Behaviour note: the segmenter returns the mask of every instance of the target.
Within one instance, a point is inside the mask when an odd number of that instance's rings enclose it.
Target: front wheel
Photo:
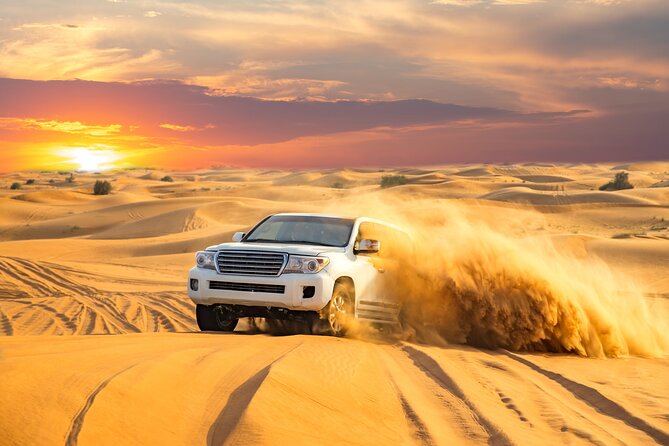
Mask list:
[[[329,304],[326,309],[324,314],[328,327],[329,334],[340,337],[345,335],[350,327],[354,314],[354,300],[352,291],[349,286],[339,283],[334,286],[332,297]]]
[[[228,314],[222,309],[215,306],[209,306],[198,304],[196,306],[196,317],[198,326],[201,331],[215,331],[232,332],[235,328],[238,322],[238,319]]]

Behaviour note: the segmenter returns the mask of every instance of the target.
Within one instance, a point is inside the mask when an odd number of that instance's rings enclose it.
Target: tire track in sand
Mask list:
[[[88,396],[84,404],[80,409],[72,420],[70,427],[67,432],[65,444],[67,446],[76,446],[78,441],[78,437],[83,426],[85,417],[95,400],[97,396],[114,378],[138,365],[140,363],[135,363],[113,374],[101,382]]]
[[[150,364],[154,367],[159,367],[164,365],[168,360],[164,359],[176,353],[172,351],[161,351],[142,359],[119,370],[101,381],[87,396],[84,403],[72,419],[70,426],[65,436],[65,446],[77,446],[79,435],[86,424],[85,421],[87,416],[100,394],[121,375],[143,365]],[[223,352],[220,346],[210,348],[206,348],[204,353],[200,354],[192,359],[192,365],[196,366],[214,354]],[[301,343],[288,349],[284,348],[277,354],[272,352],[275,350],[270,348],[267,352],[270,356],[271,363],[265,368],[269,367],[283,357],[301,345]],[[237,367],[223,377],[224,381],[229,381],[231,376],[235,376],[244,375],[248,373],[241,368]],[[202,346],[188,346],[178,350],[177,354],[192,350],[198,351],[202,350]],[[241,364],[248,364],[249,355]],[[252,380],[252,377],[246,381]]]
[[[53,321],[59,321],[62,326],[71,331],[70,335],[71,334],[75,333],[77,329],[77,324],[73,321],[66,315],[62,313],[53,307],[47,304],[42,302],[30,304],[30,306],[40,308],[54,317]]]
[[[614,418],[621,421],[627,425],[644,433],[661,445],[665,445],[669,444],[669,434],[648,424],[647,422],[633,415],[622,406],[614,401],[607,398],[597,390],[580,383],[572,380],[558,373],[547,370],[530,361],[512,353],[502,350],[501,352],[511,359],[520,363],[541,374],[559,384],[578,399],[584,402],[598,412],[609,417]]]
[[[9,336],[13,335],[13,327],[10,319],[5,313],[0,310],[0,330],[2,330],[3,331],[5,335]]]
[[[403,394],[396,387],[396,391],[400,401],[405,417],[409,422],[413,430],[413,435],[418,442],[423,446],[431,446],[435,444],[433,439],[426,425]],[[393,382],[394,386],[397,387],[395,383]]]
[[[253,398],[269,374],[273,365],[281,360],[300,346],[300,343],[282,354],[264,367],[240,385],[231,393],[225,406],[218,416],[209,430],[207,437],[207,445],[221,445],[225,443],[229,437],[234,431]]]
[[[437,384],[442,388],[460,400],[468,408],[472,415],[488,436],[488,444],[493,445],[505,446],[513,444],[506,434],[502,431],[483,415],[469,398],[455,382],[439,365],[434,359],[427,354],[408,345],[404,345],[402,349],[408,355],[415,365]]]
[[[400,403],[402,410],[411,430],[411,435],[416,442],[422,446],[432,446],[436,444],[434,439],[426,422],[421,417],[403,391],[390,369],[388,364],[385,364],[384,370],[386,374],[387,379],[390,383]],[[392,357],[386,352],[386,357],[390,359]],[[383,361],[380,355],[378,360]],[[391,351],[395,351],[394,347]]]

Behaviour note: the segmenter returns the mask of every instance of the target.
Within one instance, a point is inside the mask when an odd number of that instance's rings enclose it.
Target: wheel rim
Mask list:
[[[347,314],[346,310],[346,306],[344,297],[340,294],[335,294],[331,301],[329,312],[329,323],[332,330],[334,334],[338,334],[342,332],[344,321]]]
[[[215,312],[215,316],[216,322],[219,328],[223,328],[223,329],[231,325],[233,319],[228,316],[222,311],[220,311],[220,310]]]

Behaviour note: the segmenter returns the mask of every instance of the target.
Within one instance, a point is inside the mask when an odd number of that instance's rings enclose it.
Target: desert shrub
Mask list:
[[[112,188],[112,186],[109,182],[105,180],[106,181],[97,180],[94,186],[94,194],[97,195],[107,195],[111,192]]]
[[[74,183],[75,178],[73,174],[71,172],[68,178],[67,177],[67,182],[70,183]]]
[[[18,190],[22,187],[20,183],[16,182],[15,182],[11,184],[10,189],[13,190]]]
[[[331,187],[337,189],[343,189],[345,187],[343,183],[341,182],[334,182]]]
[[[49,182],[50,183],[52,184],[55,183],[55,179],[50,179]]]
[[[407,184],[408,182],[407,178],[403,175],[384,175],[381,180],[380,186],[383,188],[398,186]]]
[[[35,179],[28,179],[27,181],[26,179],[26,184],[29,185],[35,184]]]
[[[635,188],[629,181],[629,173],[622,171],[616,173],[614,179],[608,183],[600,186],[599,190],[603,191],[622,190]]]
[[[166,182],[172,182],[175,180],[170,176],[167,175],[162,178],[161,177],[161,181]]]

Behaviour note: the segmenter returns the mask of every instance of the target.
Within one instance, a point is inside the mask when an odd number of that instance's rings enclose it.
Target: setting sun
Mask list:
[[[110,150],[102,150],[86,148],[77,148],[73,149],[67,149],[62,152],[62,156],[66,157],[66,162],[79,166],[76,170],[89,172],[94,171],[106,170],[114,167],[113,162],[118,158],[117,154]]]

